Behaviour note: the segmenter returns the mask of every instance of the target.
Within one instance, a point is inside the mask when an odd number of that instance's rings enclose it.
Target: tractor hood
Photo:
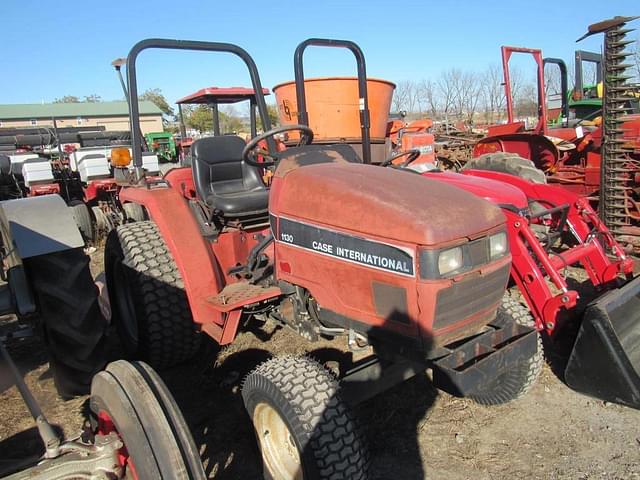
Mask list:
[[[505,206],[509,205],[521,209],[526,209],[528,206],[528,201],[526,195],[518,188],[509,184],[495,180],[450,172],[434,171],[430,171],[421,175],[434,180],[441,181],[462,189],[477,196],[481,197],[497,206]]]
[[[272,205],[272,213],[291,217],[299,220],[347,230],[357,233],[427,246],[437,246],[464,238],[475,238],[503,223],[505,219],[500,210],[476,196],[442,182],[419,175],[371,165],[348,163],[323,163],[295,168],[284,175],[278,188],[277,199]]]

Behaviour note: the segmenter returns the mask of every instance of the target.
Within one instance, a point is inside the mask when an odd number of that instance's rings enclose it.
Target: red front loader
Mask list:
[[[138,175],[120,193],[121,199],[143,205],[151,220],[119,226],[109,237],[104,256],[113,315],[128,353],[162,368],[190,358],[199,346],[201,332],[209,335],[221,345],[229,344],[248,323],[271,321],[289,327],[311,342],[321,337],[343,337],[351,348],[370,348],[374,353],[335,375],[310,357],[277,357],[258,366],[244,381],[242,394],[262,452],[266,477],[279,479],[310,478],[359,479],[367,477],[367,458],[347,405],[369,397],[431,366],[436,384],[486,404],[502,403],[522,395],[536,378],[542,363],[540,338],[522,308],[504,296],[511,260],[506,244],[504,215],[490,203],[443,183],[363,163],[349,145],[314,145],[312,129],[298,124],[271,129],[261,84],[254,62],[245,50],[230,44],[155,39],[136,43],[126,60],[132,126],[139,122],[135,61],[142,51],[153,48],[225,52],[238,56],[248,67],[264,132],[247,143],[237,136],[216,136],[199,139],[192,145],[192,167],[171,169],[159,182]],[[300,131],[300,145],[276,153],[274,134]],[[132,128],[134,166],[141,173],[141,140],[138,129]],[[262,182],[260,168],[275,168],[270,190]],[[458,268],[459,253],[471,248],[478,255],[466,258],[464,270]],[[359,66],[364,69],[364,61],[350,42],[339,42],[356,53]],[[366,123],[368,112],[365,98],[361,114]],[[268,149],[258,147],[266,141]]]

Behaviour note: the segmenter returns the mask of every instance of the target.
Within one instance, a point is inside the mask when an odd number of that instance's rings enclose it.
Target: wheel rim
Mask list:
[[[265,402],[261,402],[255,408],[253,418],[254,428],[257,436],[265,466],[273,479],[290,480],[303,480],[302,465],[299,452],[292,434],[283,419],[273,407]]]
[[[113,287],[115,291],[115,307],[118,313],[119,322],[122,332],[127,338],[127,343],[133,348],[137,348],[138,344],[138,327],[134,304],[131,295],[131,287],[126,269],[121,260],[117,259],[113,264]]]
[[[117,433],[122,443],[123,447],[118,450],[118,462],[124,473],[124,479],[138,480],[139,478],[133,461],[128,452],[125,442],[110,416],[106,411],[102,410],[97,414],[97,428],[95,434],[98,435],[107,435],[113,432]]]

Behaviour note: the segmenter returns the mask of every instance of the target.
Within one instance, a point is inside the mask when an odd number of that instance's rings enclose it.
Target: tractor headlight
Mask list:
[[[446,275],[460,269],[463,265],[463,252],[462,247],[456,247],[441,251],[438,258],[438,267],[440,275]]]
[[[508,247],[506,232],[500,232],[490,236],[489,239],[489,243],[490,259],[492,260],[497,259],[503,256],[507,253]]]
[[[420,248],[420,278],[427,280],[447,278],[478,268],[505,257],[509,254],[509,246],[507,233],[503,230],[477,239],[441,249]]]

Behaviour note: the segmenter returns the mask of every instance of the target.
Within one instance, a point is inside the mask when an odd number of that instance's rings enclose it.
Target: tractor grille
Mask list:
[[[454,284],[450,287],[439,291],[436,302],[436,309],[433,330],[436,331],[442,328],[463,320],[472,315],[496,305],[503,296],[510,272],[510,265],[507,265],[487,275],[477,276]]]

